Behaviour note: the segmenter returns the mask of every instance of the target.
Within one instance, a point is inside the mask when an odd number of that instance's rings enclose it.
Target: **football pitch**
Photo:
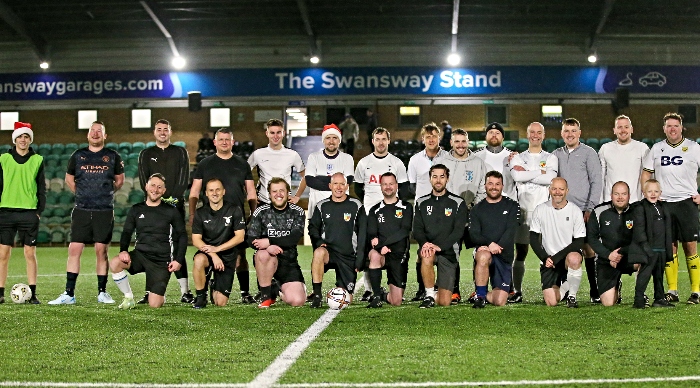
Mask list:
[[[8,298],[11,285],[26,281],[22,250],[14,248],[6,288],[6,303],[0,307],[0,386],[89,387],[379,387],[514,386],[696,386],[700,373],[695,369],[700,351],[700,340],[697,334],[700,307],[683,303],[690,292],[686,270],[679,274],[681,301],[675,308],[632,309],[634,277],[623,276],[623,304],[608,308],[588,303],[588,285],[585,275],[579,293],[579,309],[546,308],[541,296],[537,258],[529,255],[524,287],[525,303],[497,308],[489,305],[478,311],[469,304],[420,310],[417,302],[405,302],[402,306],[365,309],[365,303],[356,301],[343,311],[289,307],[280,302],[265,310],[240,303],[236,281],[229,306],[196,310],[179,302],[179,288],[172,277],[163,309],[152,309],[140,305],[130,311],[117,310],[116,305],[97,305],[94,252],[86,247],[76,291],[76,306],[50,306],[45,303],[64,291],[67,248],[38,248],[39,266],[38,296],[42,305],[15,305]],[[471,290],[471,252],[462,252],[462,294],[466,298]],[[300,263],[310,290],[310,247],[300,247]],[[144,288],[145,276],[130,276],[132,288],[138,299]],[[414,264],[410,264],[407,300],[416,292]],[[119,304],[122,296],[109,276],[108,291]],[[335,274],[331,271],[324,278],[324,292],[333,286]],[[251,286],[255,288],[255,274],[251,270]],[[188,248],[189,268],[194,249]],[[111,247],[109,255],[116,255],[118,247]]]

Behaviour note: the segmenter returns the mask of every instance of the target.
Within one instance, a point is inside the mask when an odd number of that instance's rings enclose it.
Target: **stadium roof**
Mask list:
[[[0,0],[0,72],[37,72],[40,57],[50,61],[52,71],[169,69],[174,47],[187,61],[187,69],[253,67],[306,67],[313,49],[320,55],[322,66],[445,66],[445,57],[450,53],[454,0],[383,0],[367,1],[345,0],[144,0]],[[657,1],[647,0],[461,0],[457,15],[457,50],[463,57],[462,65],[582,65],[591,51],[599,53],[599,65],[632,64],[697,65],[700,61],[700,2],[696,0]],[[171,33],[173,46],[169,44],[163,32]]]

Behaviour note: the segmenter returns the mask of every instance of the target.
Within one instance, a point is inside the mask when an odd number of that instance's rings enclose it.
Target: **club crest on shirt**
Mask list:
[[[431,215],[432,213],[433,208],[432,206],[428,206],[426,207],[427,215]]]
[[[445,208],[445,216],[451,216],[452,212],[452,209],[450,208]]]
[[[397,209],[395,212],[395,217],[398,218],[402,218],[403,216],[403,214],[402,209]]]
[[[688,148],[689,147],[682,147],[682,152],[687,152]]]
[[[542,160],[544,161],[540,161],[539,166],[540,168],[544,169],[546,166],[546,161]]]
[[[109,162],[109,160],[110,160],[108,156],[103,156],[102,158],[103,162]]]
[[[473,171],[466,171],[466,179],[468,182],[472,182],[473,180]]]
[[[225,224],[227,227],[231,222],[231,220],[232,216],[224,216]]]
[[[351,218],[351,214],[349,213],[344,213],[344,221],[349,222]]]
[[[633,227],[633,221],[631,220],[627,220],[626,222],[626,226],[628,229],[632,229]]]
[[[566,220],[567,221],[569,221],[569,217],[567,215]]]

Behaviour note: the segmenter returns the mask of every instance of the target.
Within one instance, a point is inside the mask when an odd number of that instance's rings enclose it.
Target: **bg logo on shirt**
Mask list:
[[[661,156],[661,166],[668,166],[672,164],[675,165],[682,165],[683,163],[683,158],[680,156],[672,156],[674,157],[666,156]]]

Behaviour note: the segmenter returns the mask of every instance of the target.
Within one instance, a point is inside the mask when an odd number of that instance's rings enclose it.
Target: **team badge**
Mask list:
[[[344,213],[344,221],[350,221],[351,217],[351,214],[349,213]]]
[[[450,208],[445,208],[445,216],[451,216],[452,212],[452,209]]]
[[[628,229],[632,229],[633,227],[633,221],[631,220],[627,220],[626,222],[626,226]]]
[[[466,171],[466,179],[468,182],[472,182],[473,180],[473,171]]]
[[[110,160],[108,156],[103,156],[103,159],[102,157],[103,162],[109,162],[109,160]],[[686,148],[687,150],[687,147]]]
[[[682,147],[682,152],[687,152],[688,148],[689,147]]]
[[[426,207],[427,215],[431,215],[432,213],[432,206],[428,206]]]
[[[569,217],[566,217],[566,221],[569,221]]]
[[[403,214],[402,209],[397,209],[395,212],[395,217],[398,218],[402,218],[403,216]]]
[[[546,161],[544,160],[542,161],[540,161],[539,165],[541,169],[544,169],[546,166]]]
[[[232,216],[225,216],[223,217],[225,221],[225,226],[228,226],[230,224]]]

